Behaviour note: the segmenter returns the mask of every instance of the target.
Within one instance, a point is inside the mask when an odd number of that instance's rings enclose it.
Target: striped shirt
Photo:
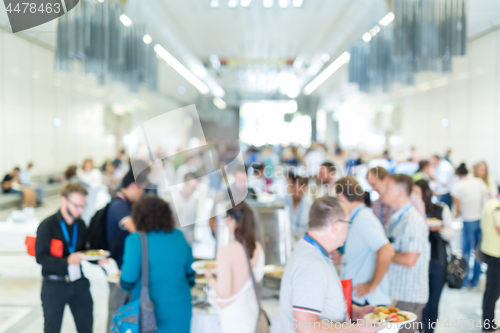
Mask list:
[[[389,291],[392,299],[398,301],[423,304],[427,303],[429,295],[429,290],[428,281],[429,277],[430,245],[428,239],[428,229],[425,221],[416,209],[409,203],[393,214],[386,225],[386,231],[390,242],[394,249],[398,253],[420,253],[416,263],[413,267],[409,267],[393,263],[391,263],[388,273]]]
[[[302,238],[295,247],[290,257],[287,261],[281,283],[279,302],[280,302],[281,324],[281,332],[286,333],[296,332],[293,328],[294,314],[295,311],[317,314],[321,320],[326,319],[336,322],[344,322],[347,317],[347,310],[341,283],[339,278],[328,255],[324,249],[320,252],[316,247]]]
[[[371,207],[374,213],[384,226],[386,225],[393,212],[392,208],[387,205],[382,203],[382,199],[381,198],[371,203]],[[422,199],[419,195],[413,192],[410,198],[412,204],[416,210],[420,213],[423,218],[426,219],[425,205]]]

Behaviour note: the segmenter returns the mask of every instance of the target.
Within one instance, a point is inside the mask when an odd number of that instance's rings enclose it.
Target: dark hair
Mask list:
[[[422,192],[422,199],[425,205],[425,210],[427,215],[428,214],[433,217],[434,211],[434,205],[431,200],[432,198],[432,192],[430,188],[429,184],[426,180],[422,179],[421,179],[414,183],[416,185],[420,187]]]
[[[77,166],[75,165],[70,165],[66,170],[64,173],[65,178],[66,180],[70,180],[72,177],[76,176],[77,172]]]
[[[135,183],[135,180],[134,175],[132,170],[129,170],[129,171],[124,177],[122,181],[121,188],[127,188],[133,183]]]
[[[16,167],[12,170],[16,171],[20,171],[20,168],[18,167]]]
[[[364,193],[364,203],[366,206],[367,207],[371,207],[371,200],[370,193],[366,191]]]
[[[410,197],[413,189],[413,181],[411,177],[407,175],[403,174],[393,174],[388,176],[394,180],[396,184],[401,186],[404,187],[406,193],[408,197]]]
[[[67,182],[63,187],[61,190],[61,196],[68,198],[70,194],[74,193],[78,193],[87,196],[88,193],[84,185],[83,185],[79,182]]]
[[[339,199],[334,197],[329,196],[325,196],[315,200],[310,208],[308,225],[309,229],[319,229],[324,227],[328,225],[330,221],[338,221],[339,219],[343,219],[347,215],[347,211],[345,207]]]
[[[133,205],[131,216],[137,230],[146,232],[155,231],[173,232],[175,226],[175,222],[173,216],[172,211],[168,203],[156,196],[148,195],[142,198]]]
[[[188,182],[190,181],[198,178],[196,174],[191,172],[188,172],[184,177],[184,182]]]
[[[261,163],[259,162],[255,162],[251,164],[252,168],[256,171],[264,172],[263,171],[265,170],[265,166]]]
[[[292,185],[299,184],[297,185],[303,186],[307,186],[308,184],[308,179],[300,176],[297,176],[294,171],[290,171],[287,173],[287,177],[290,181]]]
[[[440,160],[441,158],[438,154],[433,154],[435,155],[431,156],[437,159]]]
[[[335,192],[338,194],[343,194],[349,202],[364,202],[364,191],[359,183],[355,178],[350,176],[346,176],[338,180],[335,184]]]
[[[419,167],[417,171],[417,172],[421,172],[422,171],[429,165],[429,161],[427,160],[421,160],[419,163]]]
[[[330,162],[324,162],[325,163],[321,164],[321,167],[323,167],[327,168],[330,173],[334,173],[336,172],[336,168],[334,164]]]
[[[33,162],[29,162],[27,165],[28,169],[29,168],[34,166]]]
[[[253,256],[253,254],[256,248],[255,227],[255,220],[253,212],[249,206],[243,201],[227,211],[227,215],[235,219],[236,223],[235,235],[235,239],[248,249],[247,250],[251,259]]]
[[[371,168],[368,172],[368,176],[370,174],[376,175],[374,176],[380,180],[381,180],[385,179],[388,175],[389,177],[389,172],[384,168],[380,166],[379,166]]]
[[[456,174],[459,176],[464,176],[468,174],[468,170],[465,164],[466,163],[461,163],[457,169],[456,170]]]

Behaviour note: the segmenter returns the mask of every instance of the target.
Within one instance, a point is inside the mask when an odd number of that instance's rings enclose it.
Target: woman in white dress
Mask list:
[[[234,240],[226,246],[219,249],[216,256],[217,263],[216,278],[207,270],[205,275],[209,281],[211,290],[209,294],[209,301],[218,309],[219,327],[221,333],[254,333],[259,315],[259,308],[248,266],[246,251],[250,256],[250,261],[256,281],[261,281],[264,275],[264,269],[265,259],[262,247],[255,239],[255,220],[252,211],[244,201],[227,212],[226,224]]]

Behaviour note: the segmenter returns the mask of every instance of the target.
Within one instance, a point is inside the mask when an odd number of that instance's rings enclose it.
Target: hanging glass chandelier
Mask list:
[[[464,56],[466,52],[467,32],[466,18],[467,14],[466,5],[466,0],[392,0],[392,23],[384,24],[384,17],[376,27],[377,32],[370,31],[371,35],[350,47],[351,59],[349,66],[349,81],[358,84],[361,91],[369,92],[388,91],[392,83],[413,84],[417,73],[427,71],[431,71],[448,73],[452,71],[452,59],[456,56]]]
[[[117,82],[127,84],[131,92],[136,92],[141,85],[148,87],[151,91],[157,91],[157,59],[150,36],[146,41],[144,25],[135,24],[123,14],[123,5],[119,2],[108,1],[100,2],[89,0],[81,0],[76,8],[59,18],[57,30],[57,41],[55,65],[56,70],[69,72],[73,70],[73,65],[75,61],[81,62],[85,73],[97,75],[100,85],[109,82]]]

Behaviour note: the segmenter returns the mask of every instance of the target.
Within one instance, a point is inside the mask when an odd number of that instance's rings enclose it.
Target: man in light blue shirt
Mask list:
[[[389,305],[391,300],[385,276],[395,252],[385,234],[385,230],[371,210],[364,205],[364,191],[354,177],[345,177],[337,181],[335,189],[339,199],[343,201],[348,210],[352,224],[349,230],[345,244],[344,254],[342,260],[342,279],[351,279],[353,287],[353,303],[359,305]]]

